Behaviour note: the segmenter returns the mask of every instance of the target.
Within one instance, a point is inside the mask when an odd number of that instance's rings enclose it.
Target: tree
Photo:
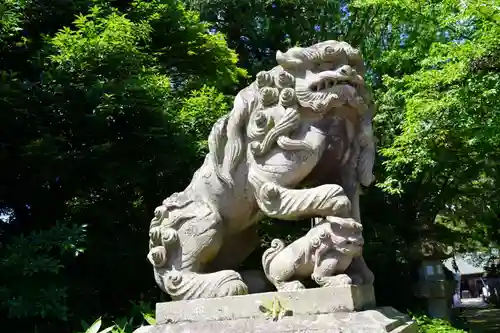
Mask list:
[[[275,56],[277,50],[284,50],[297,44],[309,44],[327,39],[339,39],[343,38],[346,27],[343,20],[345,18],[347,1],[317,0],[298,1],[282,0],[277,1],[261,0],[248,1],[226,0],[186,0],[185,3],[191,8],[200,11],[201,19],[210,22],[213,31],[220,31],[227,36],[229,46],[237,51],[240,60],[239,65],[249,71],[251,79],[260,70],[272,68],[276,65]],[[241,82],[246,85],[249,82]]]
[[[498,69],[492,59],[499,48],[498,29],[500,11],[496,8],[487,9],[482,2],[474,1],[461,8],[458,2],[448,0],[448,7],[454,3],[456,11],[436,17],[441,26],[448,25],[455,31],[463,32],[450,41],[435,41],[424,58],[419,61],[419,70],[400,77],[385,75],[384,80],[384,91],[380,90],[380,108],[379,125],[394,130],[387,132],[380,151],[384,159],[384,180],[380,185],[383,189],[399,195],[414,189],[413,199],[418,199],[418,209],[417,223],[432,225],[439,222],[466,234],[468,238],[480,241],[485,245],[498,240],[498,206],[495,199],[497,195],[499,140],[498,132],[500,124],[498,120],[499,110],[495,102],[499,96]],[[472,245],[455,240],[458,246]]]
[[[498,6],[492,1],[425,1],[391,0],[345,1],[320,0],[310,1],[184,1],[140,0],[6,1],[0,4],[0,125],[1,137],[0,211],[11,214],[10,223],[0,223],[0,270],[1,314],[22,331],[51,331],[78,327],[81,318],[126,314],[130,306],[128,301],[143,298],[155,301],[159,294],[145,259],[148,222],[154,207],[166,196],[183,187],[202,160],[211,123],[231,108],[232,95],[259,71],[275,66],[275,52],[297,44],[304,45],[327,39],[342,39],[361,49],[378,108],[375,123],[379,149],[376,168],[377,185],[366,190],[362,203],[366,242],[365,255],[376,276],[377,302],[405,309],[413,303],[409,289],[416,260],[413,249],[425,238],[435,239],[459,248],[484,246],[499,240],[497,192],[498,116],[499,22]],[[306,223],[264,225],[261,231],[265,239],[303,234]],[[260,267],[259,253],[247,266]]]
[[[237,55],[228,48],[222,35],[209,33],[206,25],[200,22],[196,13],[187,10],[177,2],[156,0],[148,2],[132,1],[118,10],[105,1],[99,1],[100,6],[84,8],[69,27],[62,27],[69,21],[56,15],[56,22],[63,23],[56,29],[48,28],[49,15],[57,14],[55,9],[42,15],[42,23],[28,35],[41,43],[26,42],[21,53],[31,68],[23,69],[14,55],[25,28],[34,25],[31,14],[39,3],[25,2],[21,8],[15,3],[7,3],[17,16],[16,28],[4,29],[10,33],[2,42],[7,61],[2,64],[1,105],[2,144],[6,147],[0,157],[3,166],[1,196],[2,209],[13,212],[10,223],[0,225],[3,247],[0,254],[2,271],[9,271],[0,278],[1,310],[4,316],[23,319],[15,322],[20,331],[32,329],[34,324],[51,332],[64,326],[60,321],[67,319],[69,327],[77,328],[82,317],[95,317],[111,310],[115,316],[127,310],[129,300],[137,300],[151,289],[157,294],[145,255],[144,240],[154,207],[161,203],[161,198],[182,187],[198,165],[197,144],[200,136],[184,129],[190,126],[188,113],[205,95],[217,98],[204,116],[211,123],[228,105],[217,89],[230,89],[245,72],[236,66]],[[68,9],[62,14],[71,16],[75,12]]]

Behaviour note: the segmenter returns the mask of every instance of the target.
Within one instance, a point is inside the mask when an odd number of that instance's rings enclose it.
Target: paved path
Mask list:
[[[463,315],[466,319],[471,333],[500,333],[500,308],[494,308],[483,302],[479,297],[478,299],[462,299]]]
[[[486,308],[490,306],[480,298],[470,298],[468,299],[461,299],[462,306],[460,307],[467,308],[471,308],[475,309],[482,308]]]

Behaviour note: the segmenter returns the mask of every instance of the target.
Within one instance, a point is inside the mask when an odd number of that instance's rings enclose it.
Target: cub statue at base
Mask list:
[[[262,263],[266,277],[279,291],[293,291],[305,288],[303,284],[299,281],[309,277],[323,288],[335,285],[364,284],[373,284],[373,274],[366,266],[352,266],[353,259],[361,256],[364,243],[361,224],[352,219],[339,218],[330,216],[316,222],[316,224],[307,234],[286,246],[282,240],[274,239],[271,243],[271,247],[264,252],[262,259]]]
[[[155,215],[151,222],[148,258],[153,267],[156,283],[175,300],[220,297],[248,293],[247,285],[235,270],[250,253],[261,244],[256,224],[265,217],[284,220],[300,220],[315,217],[334,216],[359,220],[359,185],[369,185],[373,178],[374,144],[372,132],[372,100],[363,80],[364,64],[359,51],[344,42],[326,41],[307,47],[295,47],[283,53],[278,51],[276,57],[278,66],[268,71],[260,72],[253,83],[239,92],[235,98],[232,111],[218,120],[214,125],[208,139],[209,151],[202,166],[195,172],[189,185],[183,191],[170,195],[155,211]],[[351,265],[365,266],[362,256],[355,256]],[[326,230],[334,240],[335,231]]]

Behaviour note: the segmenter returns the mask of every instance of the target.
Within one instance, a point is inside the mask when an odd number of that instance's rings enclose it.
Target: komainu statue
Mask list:
[[[287,246],[281,239],[274,239],[271,243],[271,247],[263,253],[262,264],[267,279],[280,291],[294,291],[298,289],[306,289],[300,281],[309,277],[321,286],[371,283],[372,276],[368,276],[358,267],[353,271],[351,267],[354,258],[361,255],[364,243],[361,224],[352,219],[345,219],[328,216],[317,223],[307,234]]]
[[[156,210],[150,228],[150,250],[148,257],[154,268],[155,278],[159,286],[175,300],[218,297],[244,294],[249,291],[240,274],[233,270],[260,244],[256,224],[265,217],[287,220],[300,220],[311,218],[320,221],[325,217],[359,220],[359,196],[360,184],[366,186],[371,183],[375,147],[372,132],[372,101],[363,79],[364,67],[360,52],[344,42],[327,41],[305,48],[295,47],[284,53],[278,51],[276,57],[278,65],[269,71],[258,73],[255,81],[236,95],[232,111],[215,122],[209,137],[209,151],[202,166],[195,173],[191,182],[183,192],[171,194]],[[372,283],[373,277],[360,254],[352,257],[349,263],[365,283]],[[336,229],[325,229],[335,240]]]

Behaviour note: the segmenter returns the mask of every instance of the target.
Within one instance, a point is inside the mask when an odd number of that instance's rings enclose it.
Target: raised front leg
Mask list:
[[[319,262],[316,263],[313,273],[311,277],[318,285],[322,287],[326,287],[342,285],[348,285],[352,284],[352,279],[348,275],[343,273],[343,267],[346,263],[343,262],[343,258],[339,258],[337,251],[330,251],[321,258]]]
[[[287,220],[294,220],[316,216],[331,216],[346,217],[350,216],[351,210],[351,205],[341,186],[333,184],[324,185],[309,189],[288,189],[270,182],[262,185],[257,194],[257,202],[261,210],[269,217]]]
[[[258,234],[258,228],[256,224],[242,231],[241,233],[232,235],[224,238],[222,245],[214,259],[205,267],[205,271],[209,272],[213,272],[225,269],[237,269],[242,262],[260,245],[260,238]]]
[[[277,291],[284,292],[288,292],[300,290],[305,289],[305,287],[300,281],[296,280],[292,281],[289,281],[277,283],[275,286],[277,289]]]

